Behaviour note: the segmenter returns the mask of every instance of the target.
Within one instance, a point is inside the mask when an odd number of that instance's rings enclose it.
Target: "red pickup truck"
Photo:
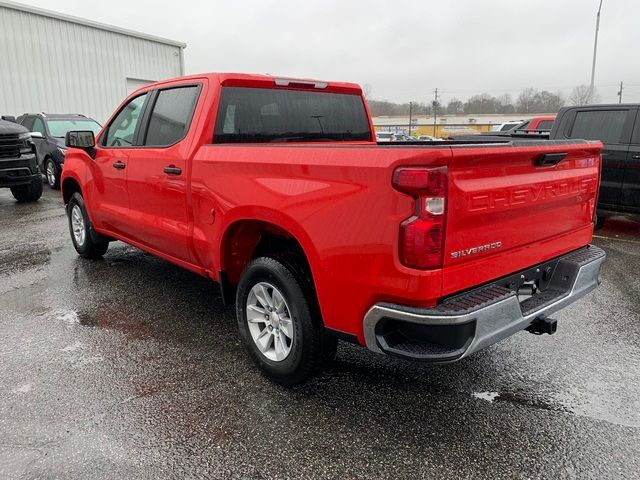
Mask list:
[[[514,142],[498,144],[449,141],[377,144],[368,108],[360,88],[354,84],[236,74],[210,74],[179,78],[146,86],[127,98],[96,137],[89,131],[70,132],[61,186],[73,243],[80,256],[91,258],[104,255],[110,241],[121,240],[218,282],[225,302],[235,302],[239,331],[251,356],[268,376],[284,385],[302,382],[335,353],[338,338],[350,340],[377,352],[415,360],[445,362],[457,360],[522,330],[553,333],[557,323],[548,316],[596,287],[605,253],[590,244],[598,189],[601,143],[579,140]]]

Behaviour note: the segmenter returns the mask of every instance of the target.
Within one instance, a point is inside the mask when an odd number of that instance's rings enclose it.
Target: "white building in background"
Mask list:
[[[186,44],[8,1],[0,0],[0,114],[17,116],[24,113],[44,112],[57,113],[82,113],[103,123],[128,93],[147,83],[184,74],[184,51]]]

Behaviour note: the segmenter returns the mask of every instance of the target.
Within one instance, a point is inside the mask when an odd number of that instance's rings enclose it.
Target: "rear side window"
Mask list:
[[[636,113],[635,124],[631,143],[636,144],[640,144],[640,114]]]
[[[285,90],[237,87],[223,87],[215,128],[215,143],[301,142],[308,141],[364,141],[371,140],[370,125],[361,97],[357,95],[340,94],[312,91]]]
[[[151,146],[168,146],[174,144],[183,138],[186,134],[192,118],[197,100],[199,91],[199,86],[190,86],[161,90],[159,91],[150,117],[145,140],[144,145]]]
[[[573,127],[571,131],[570,138],[593,140],[599,140],[605,143],[619,143],[622,138],[628,111],[626,110],[599,110],[595,111],[577,111]]]

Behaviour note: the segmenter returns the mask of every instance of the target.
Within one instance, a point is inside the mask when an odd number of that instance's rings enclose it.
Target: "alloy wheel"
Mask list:
[[[247,298],[246,305],[246,315],[249,331],[254,342],[262,354],[271,361],[280,362],[287,358],[291,351],[294,339],[294,326],[291,316],[291,312],[285,298],[281,292],[271,284],[266,282],[260,282],[253,286]]]

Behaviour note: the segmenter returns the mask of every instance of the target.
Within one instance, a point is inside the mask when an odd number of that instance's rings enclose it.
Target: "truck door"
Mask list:
[[[46,140],[47,136],[45,127],[44,123],[42,119],[38,117],[33,117],[33,121],[29,128],[30,132],[38,132],[42,134],[42,138],[38,138],[36,137],[32,138],[35,145],[38,162],[42,172],[44,172],[43,165],[44,157],[46,153]]]
[[[130,223],[129,212],[129,201],[126,182],[129,155],[132,150],[139,132],[142,114],[148,102],[149,94],[145,93],[130,100],[118,113],[103,134],[96,148],[94,160],[94,185],[89,203],[96,207],[89,210],[94,214],[92,220],[98,227],[102,227],[119,234],[125,234]]]
[[[640,213],[640,113],[637,113],[636,119],[633,133],[624,168],[622,194],[622,205],[624,210],[629,212]]]
[[[190,262],[190,219],[187,198],[190,143],[187,135],[202,85],[184,84],[154,91],[144,120],[145,128],[140,138],[140,147],[131,151],[129,157],[127,183],[131,220],[127,236],[133,240],[177,259]]]
[[[598,108],[592,109],[587,108],[577,109],[573,122],[568,125],[569,130],[566,136],[573,139],[600,140],[604,145],[602,156],[602,166],[598,205],[601,208],[619,208],[621,198],[624,166],[629,148],[629,143],[634,120],[635,120],[636,110],[629,107],[613,107],[605,109]]]

